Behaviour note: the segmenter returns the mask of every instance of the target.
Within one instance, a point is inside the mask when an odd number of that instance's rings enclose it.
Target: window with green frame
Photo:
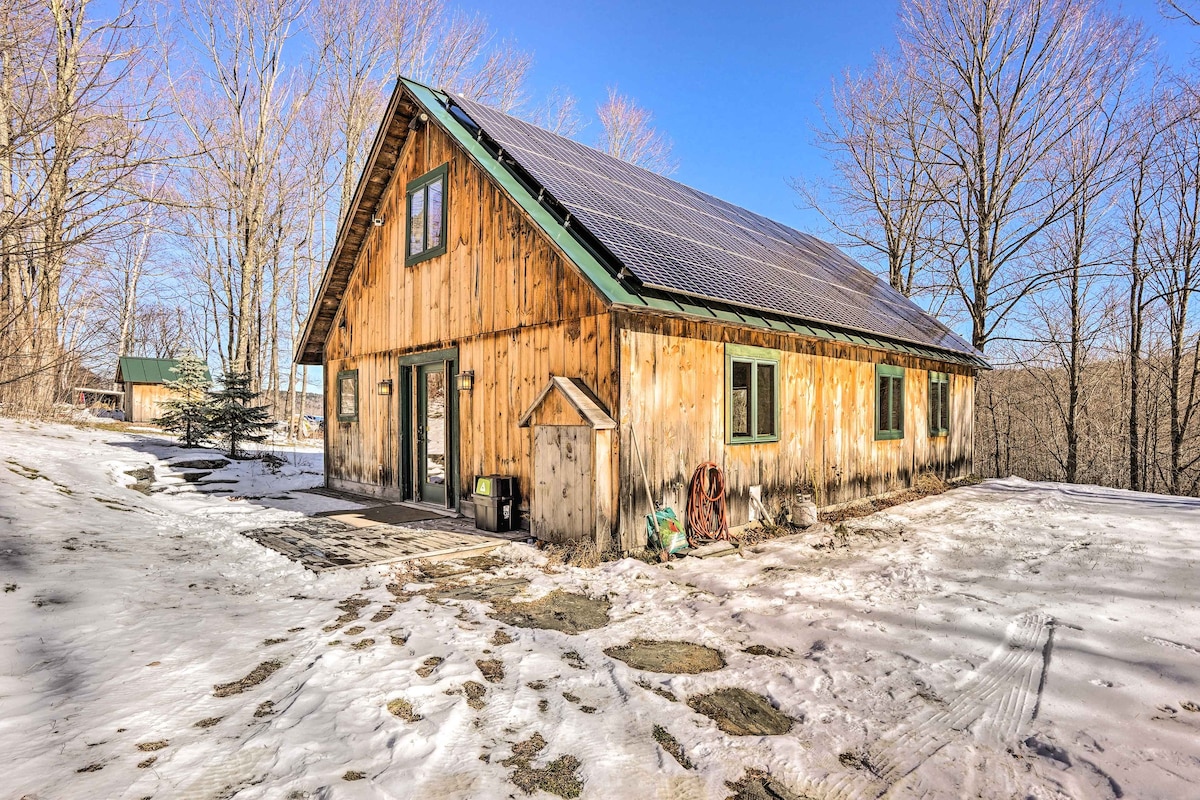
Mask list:
[[[447,252],[447,224],[446,182],[448,165],[444,164],[407,184],[406,217],[406,267]]]
[[[726,442],[731,444],[744,443],[771,442],[779,440],[779,351],[727,343],[725,353],[726,425]]]
[[[949,434],[950,414],[949,404],[950,400],[949,385],[949,375],[946,373],[930,371],[929,376],[929,428],[931,436],[945,436]]]
[[[875,439],[880,440],[902,439],[904,435],[904,368],[878,364],[876,368]]]
[[[358,370],[342,370],[337,373],[337,416],[339,421],[356,421],[358,417]]]

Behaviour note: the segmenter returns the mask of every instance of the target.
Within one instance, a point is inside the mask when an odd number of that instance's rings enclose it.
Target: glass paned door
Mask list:
[[[418,448],[417,459],[417,482],[421,501],[444,505],[446,501],[448,420],[447,405],[446,361],[420,365],[417,370],[417,396],[416,435]]]

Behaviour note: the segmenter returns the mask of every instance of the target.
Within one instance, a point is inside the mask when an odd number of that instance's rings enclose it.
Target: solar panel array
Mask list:
[[[972,355],[977,351],[894,289],[828,243],[684,185],[465,98],[455,97],[452,101],[543,186],[646,286],[773,312],[792,317]]]

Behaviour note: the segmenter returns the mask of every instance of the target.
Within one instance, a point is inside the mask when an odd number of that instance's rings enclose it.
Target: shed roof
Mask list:
[[[177,359],[167,359],[136,357],[119,357],[116,383],[160,384],[178,379],[178,375],[170,371],[179,363]]]

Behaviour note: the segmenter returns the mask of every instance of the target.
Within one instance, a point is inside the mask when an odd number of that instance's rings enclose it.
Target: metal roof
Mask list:
[[[120,357],[118,365],[117,382],[125,382],[145,384],[160,384],[178,379],[178,374],[169,371],[179,363],[177,359],[166,359],[135,357]]]
[[[951,360],[987,368],[982,354],[881,279],[830,244],[732,204],[470,100],[433,91],[413,82],[403,82],[454,133],[454,126],[471,137],[456,136],[467,145],[490,145],[489,173],[501,166],[537,194],[537,205],[557,211],[558,220],[619,282],[637,301],[630,305],[676,306],[681,312],[872,346]]]

